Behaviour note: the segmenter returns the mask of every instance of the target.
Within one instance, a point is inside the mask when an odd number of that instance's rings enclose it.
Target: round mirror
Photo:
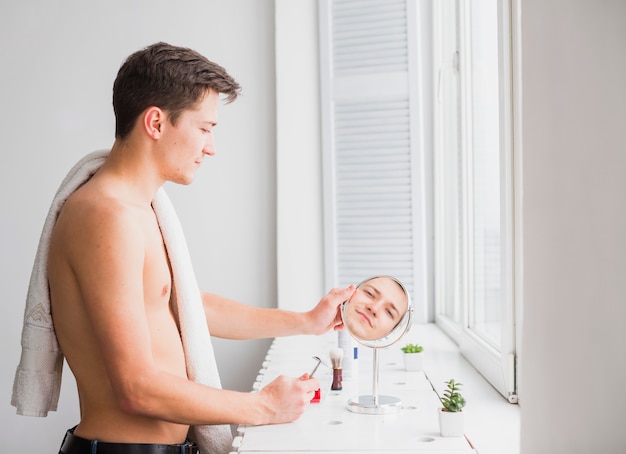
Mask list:
[[[358,342],[373,349],[373,367],[372,394],[358,396],[349,400],[348,409],[353,412],[368,414],[385,414],[399,411],[402,407],[401,399],[391,396],[378,396],[378,350],[389,346],[400,340],[409,329],[412,321],[412,308],[410,296],[403,284],[396,278],[386,275],[372,277],[363,281],[357,286],[357,290],[348,301],[344,302],[341,312],[344,327],[353,338]]]
[[[397,279],[391,276],[382,275],[372,277],[363,281],[357,286],[357,290],[350,299],[343,303],[341,314],[345,328],[355,340],[364,345],[373,348],[383,348],[391,345],[399,340],[408,330],[411,324],[412,310],[410,296],[403,284]]]

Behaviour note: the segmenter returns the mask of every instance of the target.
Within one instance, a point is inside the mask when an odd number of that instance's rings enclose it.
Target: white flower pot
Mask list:
[[[463,436],[464,432],[464,412],[454,412],[444,411],[443,408],[439,408],[439,412],[440,434],[444,437],[448,437]]]
[[[423,352],[419,353],[404,353],[404,364],[407,371],[423,371]]]

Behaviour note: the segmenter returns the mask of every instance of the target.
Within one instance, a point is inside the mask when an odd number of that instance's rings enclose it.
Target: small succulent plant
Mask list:
[[[418,344],[408,344],[401,348],[401,350],[405,353],[419,353],[423,351],[423,347]]]
[[[459,391],[462,384],[457,382],[453,378],[446,382],[447,388],[444,392],[444,396],[440,399],[445,410],[449,412],[458,412],[462,411],[462,408],[466,405],[466,401]]]

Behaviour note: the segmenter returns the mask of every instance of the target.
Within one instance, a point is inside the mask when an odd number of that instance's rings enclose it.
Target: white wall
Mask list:
[[[323,274],[324,249],[322,226],[322,165],[320,131],[319,53],[318,44],[317,15],[318,0],[276,0],[276,22],[277,168],[277,231],[278,303],[281,308],[296,310],[304,310],[329,289],[324,289]]]
[[[521,386],[521,454],[619,453],[626,447],[624,420],[626,370],[626,329],[626,92],[626,1],[562,0],[558,1],[522,0],[522,97],[524,277],[524,317]]]
[[[38,238],[53,193],[72,164],[91,150],[110,147],[113,142],[114,124],[111,102],[112,84],[120,64],[129,53],[158,40],[194,48],[225,67],[243,86],[243,96],[233,104],[221,107],[216,138],[218,155],[205,162],[191,187],[167,187],[184,226],[201,287],[255,305],[267,307],[276,305],[276,242],[274,26],[273,0],[187,0],[176,4],[163,0],[125,2],[121,0],[102,2],[28,0],[24,2],[3,2],[0,8],[0,98],[3,104],[0,113],[0,282],[4,297],[0,312],[4,327],[0,334],[3,367],[0,372],[0,452],[11,452],[28,444],[28,453],[55,453],[64,431],[78,421],[74,384],[69,370],[65,372],[59,411],[44,419],[15,416],[15,409],[9,405],[13,375],[19,359],[19,345],[25,295]],[[269,341],[225,342],[216,342],[217,358],[225,387],[249,391]]]

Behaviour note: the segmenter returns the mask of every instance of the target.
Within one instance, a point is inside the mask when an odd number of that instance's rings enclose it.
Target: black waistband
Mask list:
[[[73,435],[73,428],[66,433],[61,448],[61,453],[66,454],[200,454],[197,447],[188,441],[182,444],[176,444],[172,445],[166,444],[139,444],[117,443],[109,443],[84,439]]]

